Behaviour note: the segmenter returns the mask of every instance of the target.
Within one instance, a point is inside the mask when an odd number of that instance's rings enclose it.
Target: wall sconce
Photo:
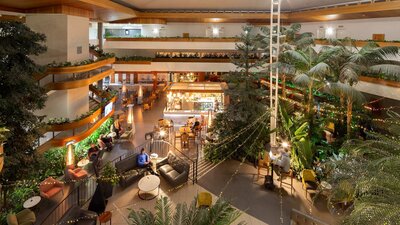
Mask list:
[[[330,36],[334,34],[334,29],[331,27],[327,27],[325,31],[326,35],[326,36]]]
[[[74,145],[75,141],[71,141],[66,144],[67,149],[66,156],[66,167],[69,168],[73,168],[74,166],[75,159],[74,150]]]
[[[153,30],[153,34],[158,35],[159,33],[159,29],[158,28],[154,28]]]
[[[129,33],[130,33],[128,29],[125,29],[125,35],[129,35]]]
[[[212,33],[214,37],[219,35],[219,28],[214,27],[212,30]]]

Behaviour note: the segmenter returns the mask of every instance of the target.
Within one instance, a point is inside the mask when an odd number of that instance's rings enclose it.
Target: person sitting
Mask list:
[[[114,131],[116,134],[116,138],[119,139],[122,132],[122,128],[120,123],[119,120],[119,115],[118,115],[115,120],[113,125]]]
[[[196,119],[192,127],[191,128],[192,132],[194,133],[199,130],[200,130],[200,127],[201,129],[200,123],[197,118]]]
[[[88,150],[88,157],[90,161],[94,161],[98,155],[98,154],[100,150],[99,149],[95,144],[91,144],[91,146]]]
[[[146,153],[144,148],[142,148],[141,151],[142,152],[138,155],[137,160],[138,161],[137,163],[138,167],[145,168],[152,174],[155,175],[159,175],[155,173],[152,168],[152,162],[151,162],[148,154]]]
[[[289,154],[288,149],[285,148],[283,151],[281,149],[281,155],[280,159],[276,160],[276,161],[274,164],[275,170],[278,176],[279,176],[281,172],[286,173],[288,173],[290,170],[290,158]]]
[[[102,134],[101,136],[100,134],[99,141],[98,140],[100,147],[105,148],[109,151],[113,150],[112,149],[112,138],[110,137],[105,136],[107,135]]]

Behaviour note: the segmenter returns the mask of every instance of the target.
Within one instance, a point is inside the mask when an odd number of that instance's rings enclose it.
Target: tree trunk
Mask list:
[[[282,96],[285,100],[286,96],[286,75],[284,74],[282,74]]]
[[[351,137],[351,130],[352,114],[352,110],[353,104],[352,97],[349,96],[347,99],[347,138],[350,139]]]
[[[345,108],[345,98],[344,93],[340,93],[340,110],[342,110]],[[341,111],[340,114],[340,124],[344,125],[343,124],[344,122],[344,115],[343,111]]]

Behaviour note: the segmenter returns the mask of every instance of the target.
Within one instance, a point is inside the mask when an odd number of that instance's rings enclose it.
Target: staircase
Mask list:
[[[199,159],[197,163],[197,179],[199,179],[201,178],[216,167],[218,165],[217,163],[213,163],[208,161],[203,157]],[[193,168],[191,166],[190,171],[191,177],[193,173],[193,171],[192,173]]]

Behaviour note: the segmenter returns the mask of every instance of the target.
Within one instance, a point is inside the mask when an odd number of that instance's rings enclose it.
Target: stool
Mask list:
[[[208,208],[211,207],[212,201],[212,195],[210,193],[206,192],[200,192],[197,197],[197,203],[199,208],[202,207]]]
[[[100,224],[104,223],[105,225],[108,222],[110,222],[110,225],[113,223],[111,221],[112,217],[112,213],[109,211],[105,211],[105,212],[101,214],[98,216]]]

